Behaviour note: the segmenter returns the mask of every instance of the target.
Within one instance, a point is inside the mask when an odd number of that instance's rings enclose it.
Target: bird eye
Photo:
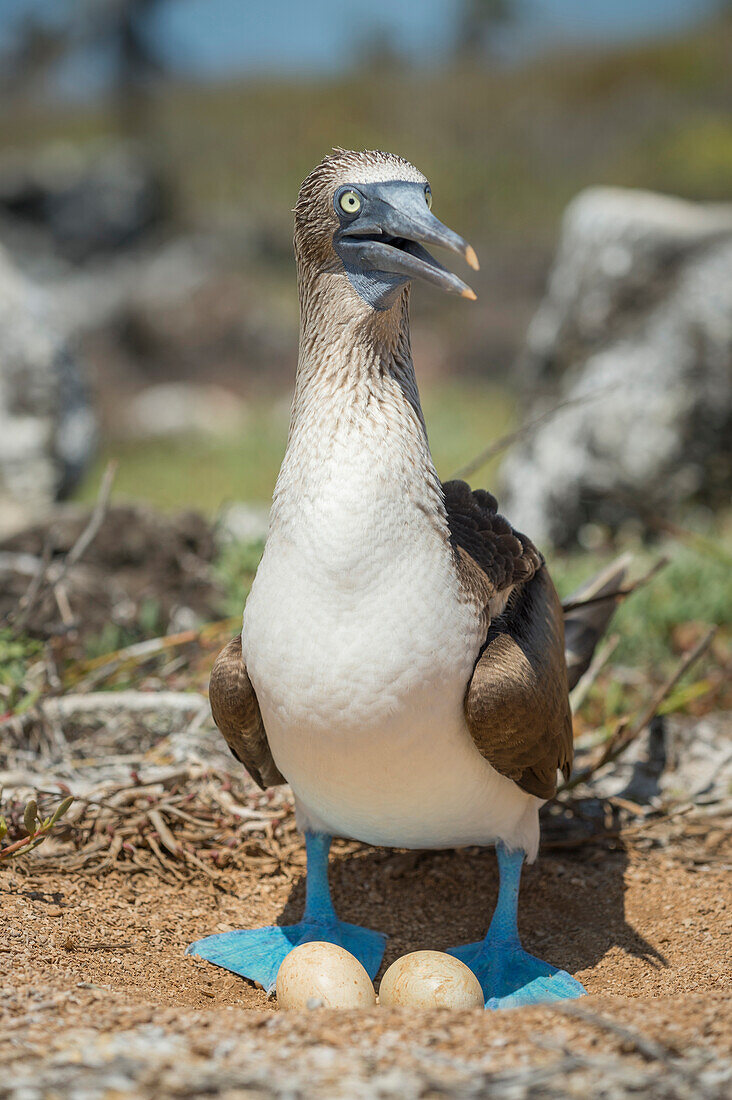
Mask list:
[[[343,192],[338,199],[338,203],[341,209],[346,213],[351,215],[356,214],[360,211],[362,203],[360,195],[355,191],[350,189]]]
[[[430,186],[426,184],[424,192],[427,206],[431,211],[432,205],[432,194]]]

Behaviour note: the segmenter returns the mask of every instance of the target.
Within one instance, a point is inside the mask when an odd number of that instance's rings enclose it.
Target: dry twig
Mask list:
[[[624,598],[636,592],[650,582],[668,563],[669,559],[665,556],[661,556],[646,573],[630,584],[610,592],[606,592],[585,598],[563,600],[562,607],[565,613],[584,607],[614,599]]]
[[[112,487],[117,469],[117,462],[110,461],[105,470],[95,505],[88,522],[60,564],[52,562],[52,541],[50,537],[46,539],[40,566],[30,583],[26,593],[21,599],[14,621],[15,629],[19,631],[23,629],[45,585],[50,584],[65,626],[74,620],[63,583],[71,567],[77,564],[99,531],[108,507]]]
[[[581,708],[598,676],[609,660],[620,642],[620,635],[612,634],[607,637],[596,651],[588,668],[577,683],[570,693],[570,700],[572,712],[577,713]]]
[[[630,725],[626,720],[619,723],[614,732],[605,742],[600,751],[590,765],[564,783],[558,790],[558,794],[572,789],[581,783],[586,782],[604,765],[617,759],[629,746],[643,730],[657,713],[661,705],[683,676],[708,649],[717,631],[717,626],[710,628],[698,643],[682,657],[675,670],[658,690],[648,705]]]

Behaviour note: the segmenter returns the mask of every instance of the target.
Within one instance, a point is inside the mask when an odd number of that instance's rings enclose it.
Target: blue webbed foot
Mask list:
[[[336,920],[327,922],[316,922],[304,920],[294,925],[275,926],[210,935],[190,945],[185,953],[201,957],[217,965],[261,984],[269,994],[274,989],[279,968],[286,955],[297,945],[313,941],[325,941],[339,945],[359,959],[371,978],[375,977],[384,953],[386,938],[383,934],[355,925]]]
[[[584,987],[568,973],[527,953],[517,941],[491,941],[490,935],[486,940],[453,949],[449,952],[467,965],[477,976],[483,989],[487,1010],[576,998],[585,995]]]
[[[307,866],[305,914],[301,922],[286,926],[275,926],[210,935],[190,945],[185,953],[201,957],[219,966],[259,983],[270,993],[275,988],[277,973],[286,955],[295,947],[305,942],[324,941],[341,946],[359,960],[373,981],[381,962],[387,938],[384,934],[341,921],[337,918],[331,900],[327,876],[327,868],[330,837],[320,834],[306,834]]]
[[[485,940],[452,949],[449,953],[456,957],[471,969],[481,983],[487,1009],[514,1007],[580,997],[586,992],[581,984],[569,974],[527,953],[522,947],[518,936],[517,915],[520,875],[524,856],[520,851],[511,851],[499,841],[496,846],[500,877],[498,902]]]

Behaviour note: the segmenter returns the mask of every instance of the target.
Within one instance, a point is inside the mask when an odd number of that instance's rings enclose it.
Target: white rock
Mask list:
[[[267,536],[270,510],[269,505],[245,502],[236,502],[225,508],[219,516],[216,526],[217,543],[224,545],[228,542],[252,543],[263,542]]]
[[[598,187],[581,193],[566,209],[555,263],[544,300],[530,326],[523,368],[529,387],[552,377],[559,379],[557,395],[525,413],[527,420],[556,403],[570,403],[515,446],[502,467],[501,507],[514,525],[539,543],[572,544],[585,523],[600,523],[611,528],[631,517],[672,511],[683,499],[703,495],[712,503],[728,494],[732,484],[730,442],[732,435],[732,206],[694,204],[646,192]]]
[[[0,247],[0,533],[7,534],[12,527],[31,521],[54,501],[67,494],[81,476],[93,452],[95,441],[95,420],[80,367],[54,323],[50,303],[45,293],[16,269],[5,252]]]
[[[143,438],[199,433],[224,436],[241,429],[246,418],[246,405],[237,395],[220,386],[178,382],[152,385],[139,392],[128,404],[124,417],[124,424],[128,435]]]

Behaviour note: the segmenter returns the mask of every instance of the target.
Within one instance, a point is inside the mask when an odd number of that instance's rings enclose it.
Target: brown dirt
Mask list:
[[[154,604],[162,631],[181,605],[203,620],[216,619],[222,597],[209,568],[215,552],[214,532],[208,521],[192,511],[169,516],[139,505],[114,505],[107,509],[98,532],[79,563],[69,568],[65,581],[73,622],[62,623],[52,591],[45,587],[34,604],[25,624],[26,631],[44,639],[58,635],[68,638],[71,631],[81,630],[86,641],[111,623],[133,631],[139,628],[140,609],[146,601]],[[0,541],[0,552],[30,555],[42,560],[45,551],[51,564],[63,562],[90,519],[88,510],[74,505],[56,506],[51,518]],[[8,571],[3,577],[3,587],[0,593],[0,622],[17,612],[20,598],[28,591],[30,576],[23,572]]]
[[[548,1006],[503,1013],[393,1012],[277,1014],[276,1003],[248,982],[183,954],[186,943],[208,933],[297,918],[303,903],[302,857],[298,853],[294,875],[259,876],[255,869],[238,869],[226,879],[230,893],[205,880],[172,886],[150,874],[95,876],[44,871],[30,857],[0,878],[0,969],[5,1026],[0,1029],[0,1063],[42,1066],[60,1050],[67,1066],[70,1051],[101,1036],[159,1026],[161,1035],[183,1037],[189,1059],[207,1065],[213,1057],[220,1072],[243,1073],[244,1052],[253,1042],[275,1075],[317,1045],[330,1049],[329,1074],[344,1058],[360,1082],[377,1072],[424,1072],[424,1050],[434,1059],[457,1059],[473,1073],[494,1074],[513,1066],[542,1065],[581,1051],[646,1062],[709,1049],[721,1056],[732,1054],[732,909],[728,868],[719,851],[705,863],[673,841],[666,849],[605,850],[590,845],[564,854],[550,851],[524,873],[521,922],[527,948],[570,971],[584,983],[591,997],[569,1006]],[[487,851],[405,853],[336,844],[331,873],[335,903],[341,916],[390,933],[385,963],[417,947],[443,948],[482,936],[495,898],[495,856]],[[165,1076],[174,1070],[156,1063],[156,1085],[138,1095],[180,1095]],[[282,1095],[373,1095],[368,1091],[331,1091],[321,1082]],[[459,1071],[451,1061],[450,1086],[392,1095],[459,1094]],[[650,1040],[661,1044],[654,1055],[643,1047]],[[273,1086],[255,1095],[281,1095]]]

